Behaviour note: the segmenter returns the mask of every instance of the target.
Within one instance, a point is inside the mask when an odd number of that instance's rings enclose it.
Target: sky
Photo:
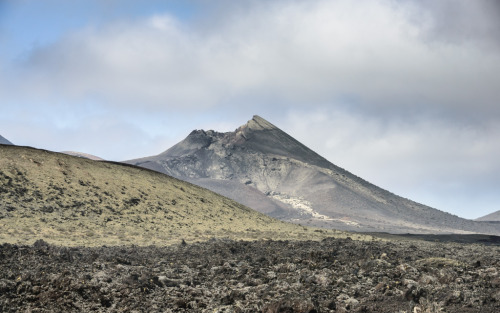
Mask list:
[[[476,218],[500,209],[500,2],[495,0],[345,0],[269,1],[189,0],[181,1],[99,0],[0,0],[0,134],[15,144],[57,151],[79,151],[118,161],[159,154],[184,138],[194,129],[233,131],[257,113],[335,164],[393,193],[465,218]]]

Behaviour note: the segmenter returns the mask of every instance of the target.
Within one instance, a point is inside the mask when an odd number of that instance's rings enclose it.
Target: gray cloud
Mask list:
[[[436,1],[426,0],[424,1],[414,1],[415,9],[413,19],[424,31],[424,37],[429,40],[434,41],[439,41],[443,43],[457,45],[475,45],[482,49],[500,49],[500,2],[493,0],[479,0],[475,1],[459,0],[452,0]]]

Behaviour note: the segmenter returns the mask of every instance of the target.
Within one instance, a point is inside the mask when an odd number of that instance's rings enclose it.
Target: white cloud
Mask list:
[[[458,110],[463,114],[469,112],[472,100],[478,109],[500,114],[496,101],[500,96],[496,83],[500,69],[500,57],[496,54],[485,54],[473,46],[458,47],[427,43],[421,40],[420,34],[423,30],[407,19],[407,7],[394,5],[391,1],[356,1],[331,1],[262,3],[236,16],[230,15],[209,28],[180,21],[169,15],[158,15],[131,23],[115,23],[100,29],[88,29],[68,35],[59,43],[33,51],[17,81],[34,96],[63,97],[75,101],[89,95],[101,97],[104,105],[120,107],[129,106],[159,107],[167,109],[173,107],[214,107],[223,103],[245,101],[249,98],[270,98],[290,105],[330,101],[345,96],[354,96],[362,105],[383,110],[405,110],[420,105],[424,110],[440,109],[445,111]],[[12,89],[19,90],[20,86],[15,83]]]

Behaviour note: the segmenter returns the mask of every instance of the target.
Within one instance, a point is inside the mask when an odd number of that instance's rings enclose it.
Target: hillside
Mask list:
[[[215,191],[262,212],[285,221],[330,228],[359,231],[371,231],[399,233],[471,233],[500,234],[500,227],[496,225],[488,225],[464,219],[398,196],[386,190],[382,189],[331,163],[272,124],[259,116],[255,116],[233,132],[222,133],[214,131],[195,130],[185,139],[159,155],[128,161],[128,163],[159,171]]]
[[[156,172],[128,165],[96,161],[32,148],[1,145],[0,150],[0,242],[29,244],[41,239],[57,245],[74,246],[78,245],[89,246],[133,244],[138,245],[166,245],[184,240],[188,242],[205,240],[213,237],[237,239],[319,239],[330,235],[347,236],[339,232],[316,230],[278,221],[205,189]]]

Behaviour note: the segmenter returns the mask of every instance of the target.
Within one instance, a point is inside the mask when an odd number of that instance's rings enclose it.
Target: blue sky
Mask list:
[[[197,8],[188,1],[135,1],[125,0],[121,1],[113,0],[96,1],[76,0],[71,1],[51,0],[34,1],[26,0],[17,1],[3,0],[0,3],[0,25],[2,25],[4,39],[7,43],[2,50],[9,59],[18,59],[24,57],[34,49],[55,43],[68,33],[87,27],[97,28],[101,27],[112,21],[130,21],[166,12],[174,15],[178,18],[187,21],[196,14]]]
[[[125,1],[0,0],[0,134],[14,143],[59,151],[69,150],[86,152],[112,160],[123,160],[160,153],[185,137],[193,129],[233,130],[258,113],[334,163],[394,193],[467,218],[475,218],[500,209],[500,88],[500,5],[494,0],[448,0],[438,1],[394,0],[226,1]]]

